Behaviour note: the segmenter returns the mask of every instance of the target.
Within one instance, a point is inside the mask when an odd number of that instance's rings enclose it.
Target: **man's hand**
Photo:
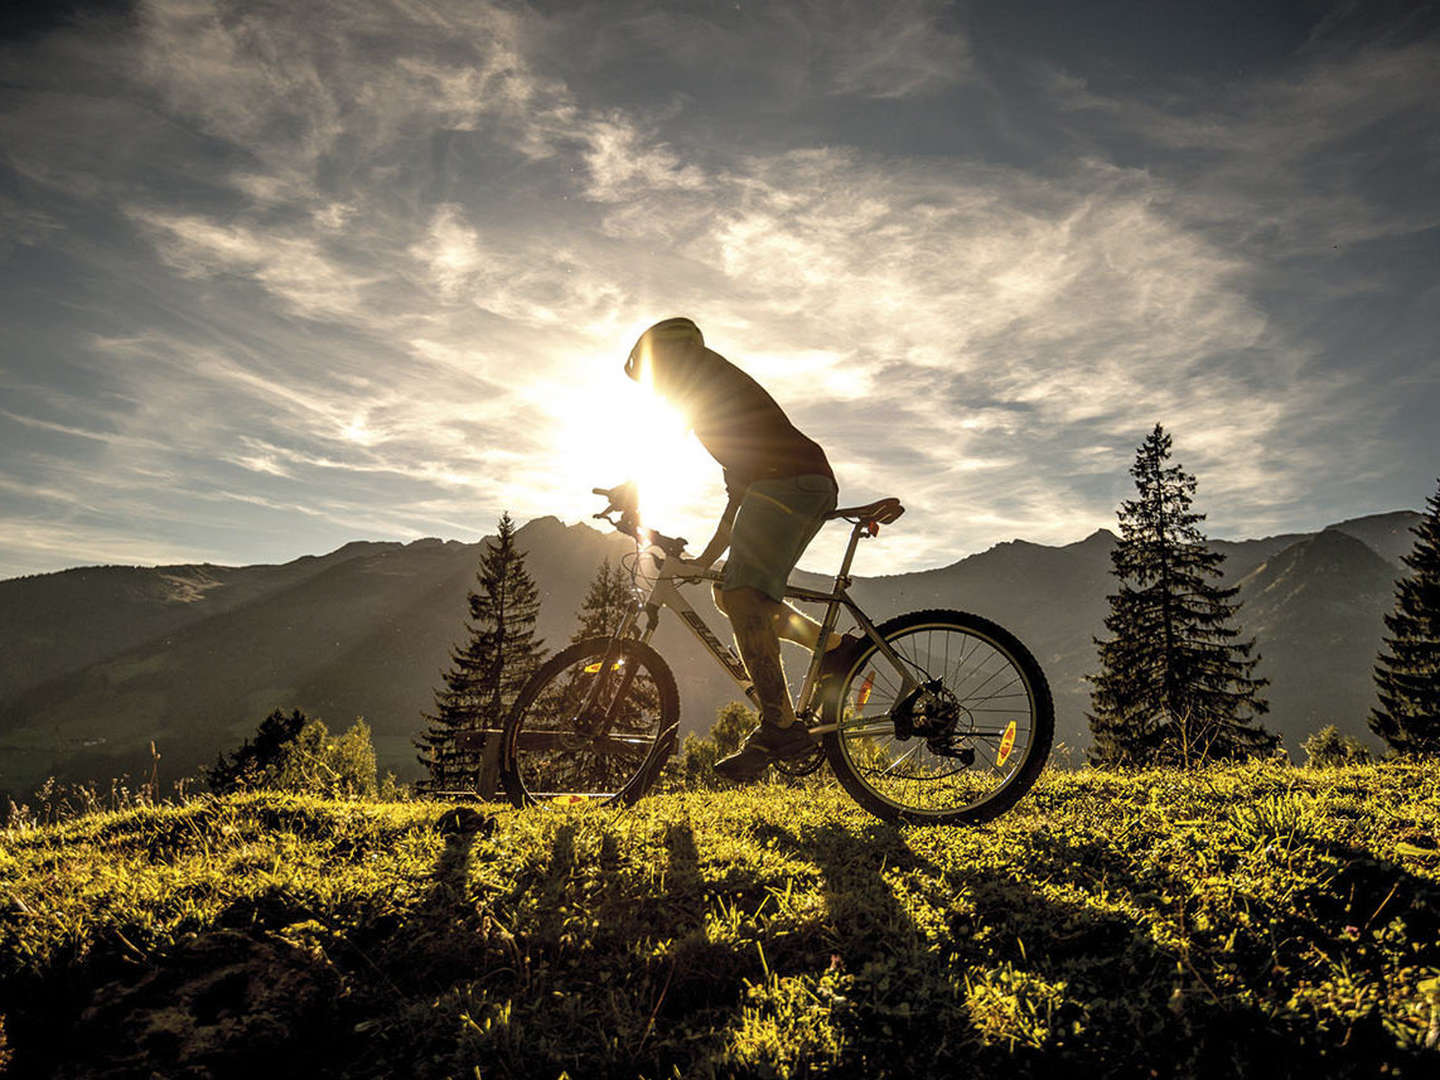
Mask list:
[[[714,557],[704,560],[703,556],[692,559],[683,558],[678,561],[680,568],[678,572],[680,576],[692,576],[699,577],[709,570],[715,561]]]

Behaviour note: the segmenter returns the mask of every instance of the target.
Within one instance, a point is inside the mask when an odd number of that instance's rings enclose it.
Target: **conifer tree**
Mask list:
[[[579,614],[579,625],[571,638],[572,642],[592,637],[612,635],[635,604],[633,588],[630,576],[619,564],[613,566],[607,556],[602,562],[590,584]]]
[[[475,790],[482,759],[479,744],[457,745],[457,733],[463,730],[493,730],[500,726],[515,695],[544,658],[545,650],[534,629],[539,607],[538,591],[525,566],[524,556],[515,545],[515,527],[507,511],[500,518],[497,537],[487,545],[477,571],[477,588],[468,593],[467,642],[452,648],[450,669],[443,674],[444,686],[435,692],[435,711],[424,715],[429,725],[419,741],[421,763],[427,767],[430,777],[419,786],[426,791]]]
[[[1108,640],[1096,639],[1102,671],[1089,679],[1094,685],[1090,723],[1095,742],[1088,755],[1094,764],[1200,763],[1208,759],[1238,758],[1272,750],[1279,740],[1253,721],[1269,707],[1257,693],[1267,682],[1252,675],[1259,656],[1250,657],[1255,642],[1240,642],[1232,622],[1239,605],[1231,601],[1239,589],[1215,585],[1224,556],[1210,549],[1197,524],[1205,517],[1190,510],[1197,482],[1178,465],[1168,465],[1172,439],[1158,423],[1138,451],[1132,471],[1138,496],[1123,503],[1118,515],[1121,537],[1112,554],[1113,573],[1121,582],[1118,592],[1109,596]]]
[[[1370,728],[1399,754],[1440,754],[1440,485],[1435,495],[1427,501],[1427,512],[1412,530],[1416,536],[1415,544],[1403,561],[1413,572],[1396,582],[1396,599],[1393,611],[1384,617],[1389,632],[1375,669],[1379,703],[1369,718]]]

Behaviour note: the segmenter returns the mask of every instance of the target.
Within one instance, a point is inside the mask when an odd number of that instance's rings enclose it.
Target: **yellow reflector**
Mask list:
[[[584,667],[583,672],[589,674],[598,673],[601,669],[602,665],[602,661],[597,661]],[[619,670],[623,665],[624,661],[623,658],[614,662],[612,666],[612,670]]]
[[[872,669],[865,677],[861,685],[857,690],[855,696],[855,705],[857,709],[863,708],[869,700],[874,683],[874,672]]]
[[[585,796],[573,793],[564,795],[557,796],[553,801],[558,804],[565,805],[577,805],[586,803],[588,801]]]
[[[1012,752],[1016,738],[1017,726],[1015,721],[1011,721],[1004,732],[997,757],[996,765],[1003,765]]]

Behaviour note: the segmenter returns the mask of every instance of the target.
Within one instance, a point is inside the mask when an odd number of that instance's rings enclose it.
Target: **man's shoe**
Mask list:
[[[802,757],[814,752],[818,745],[801,722],[796,722],[784,728],[763,723],[753,730],[737,752],[716,762],[715,771],[724,778],[736,782],[749,782],[759,778],[767,766],[775,761]]]

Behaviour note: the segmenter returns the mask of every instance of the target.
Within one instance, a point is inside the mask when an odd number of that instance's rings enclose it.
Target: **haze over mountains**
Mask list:
[[[0,793],[23,794],[50,774],[75,781],[149,770],[151,739],[162,754],[162,779],[187,775],[236,744],[273,708],[301,708],[339,731],[360,714],[372,725],[381,766],[409,779],[420,774],[412,745],[453,644],[462,638],[465,601],[483,547],[433,539],[410,543],[360,542],[278,566],[90,567],[0,582]],[[1305,735],[1328,724],[1371,741],[1364,721],[1374,696],[1371,669],[1418,513],[1400,511],[1343,522],[1316,533],[1211,543],[1226,554],[1226,581],[1241,587],[1239,625],[1257,640],[1271,707],[1265,726],[1282,734],[1293,756]],[[854,597],[876,619],[923,607],[961,608],[990,617],[1018,633],[1045,668],[1057,705],[1057,737],[1078,765],[1088,742],[1086,675],[1096,669],[1093,635],[1102,634],[1114,536],[1103,529],[1076,543],[1053,547],[1012,540],[941,569],[854,580]],[[552,650],[568,642],[585,589],[602,558],[618,559],[633,549],[626,538],[544,517],[521,527],[516,537],[543,598],[538,628]],[[739,696],[728,679],[674,621],[663,620],[655,643],[674,669],[682,692],[682,730],[706,730],[720,705]],[[725,628],[703,593],[692,601],[718,631]],[[868,546],[857,564],[879,562]],[[789,652],[791,672],[799,671],[800,652]],[[822,576],[799,574],[806,583],[826,583]]]

